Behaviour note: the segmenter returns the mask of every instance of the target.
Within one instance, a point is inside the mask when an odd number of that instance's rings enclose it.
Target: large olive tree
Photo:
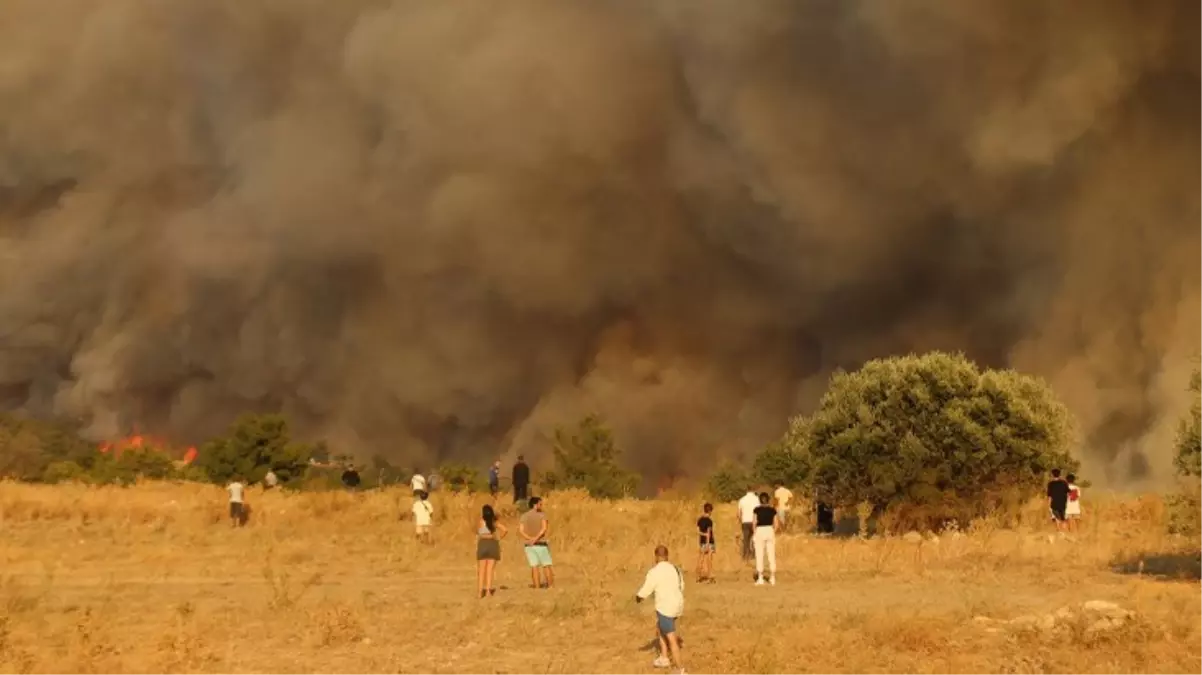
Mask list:
[[[1076,463],[1069,452],[1075,437],[1071,415],[1042,380],[1008,370],[981,370],[963,355],[936,353],[872,360],[856,371],[836,373],[815,414],[795,419],[782,442],[799,460],[798,473],[807,477],[807,482],[837,504],[847,506],[867,501],[878,509],[922,509],[929,518],[971,517],[995,505],[1000,494],[1027,498],[1040,489],[1050,468],[1075,469]]]

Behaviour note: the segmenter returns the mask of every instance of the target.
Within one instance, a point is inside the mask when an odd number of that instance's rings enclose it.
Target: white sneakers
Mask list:
[[[669,668],[671,664],[670,660],[661,655],[653,661],[653,666],[657,668]]]
[[[772,576],[769,581],[770,585],[771,585],[775,586],[776,584],[775,576]]]
[[[765,585],[765,582],[762,576],[756,580],[754,585],[759,586]],[[775,575],[769,579],[768,584],[775,586],[776,584]]]

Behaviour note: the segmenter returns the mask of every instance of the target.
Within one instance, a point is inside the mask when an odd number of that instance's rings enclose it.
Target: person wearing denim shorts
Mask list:
[[[674,662],[680,673],[684,673],[680,652],[680,640],[677,626],[677,622],[683,611],[684,599],[684,577],[680,569],[670,562],[668,548],[662,544],[655,548],[655,566],[648,572],[642,585],[635,595],[636,603],[654,595],[655,599],[656,623],[656,632],[660,653],[653,663],[654,667],[667,668]]]
[[[519,520],[519,533],[525,544],[525,554],[531,570],[532,588],[551,588],[554,580],[552,561],[547,539],[549,532],[549,522],[543,510],[543,501],[538,497],[531,497],[529,501],[530,508]]]

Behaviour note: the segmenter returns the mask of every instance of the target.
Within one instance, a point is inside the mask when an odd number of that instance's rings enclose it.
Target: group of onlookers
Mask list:
[[[1058,532],[1077,531],[1081,517],[1081,498],[1082,490],[1077,484],[1075,475],[1071,473],[1061,478],[1061,470],[1057,468],[1051,471],[1051,477],[1046,490],[1051,518]]]

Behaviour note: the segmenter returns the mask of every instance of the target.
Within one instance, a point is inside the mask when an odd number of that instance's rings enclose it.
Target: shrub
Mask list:
[[[808,418],[794,420],[782,443],[797,459],[811,485],[827,493],[835,504],[848,507],[865,501],[877,510],[908,508],[938,523],[951,518],[967,520],[997,504],[987,496],[1017,490],[1030,497],[1038,492],[1050,468],[1076,469],[1076,464],[1067,451],[1074,438],[1071,416],[1043,381],[1011,371],[981,371],[963,356],[936,352],[925,355],[873,360],[854,373],[836,373],[816,412]]]
[[[1200,446],[1199,434],[1202,423],[1202,392],[1199,369],[1196,364],[1188,387],[1193,395],[1190,409],[1180,423],[1176,440],[1175,464],[1178,474],[1184,478],[1182,492],[1168,497],[1169,531],[1195,537],[1202,531],[1202,490],[1197,479],[1202,472],[1202,450]]]
[[[571,432],[562,428],[555,430],[553,450],[557,469],[555,473],[558,488],[584,488],[593,498],[616,499],[632,495],[638,487],[638,475],[619,466],[620,451],[616,446],[611,432],[595,414],[584,417]]]
[[[743,468],[732,462],[723,462],[718,468],[707,480],[705,491],[707,498],[717,502],[728,502],[737,500],[747,491],[751,479]]]
[[[281,414],[243,415],[232,425],[226,437],[214,439],[204,445],[194,463],[215,483],[225,483],[237,474],[251,482],[260,481],[269,469],[273,470],[284,485],[304,476],[314,445],[292,441],[287,421]]]
[[[41,479],[43,482],[52,484],[71,481],[86,482],[88,478],[86,471],[76,462],[69,460],[62,460],[51,462],[47,467]]]
[[[483,486],[478,471],[473,467],[467,464],[451,463],[443,466],[437,471],[447,489],[454,493],[467,492],[474,493],[482,491]]]

